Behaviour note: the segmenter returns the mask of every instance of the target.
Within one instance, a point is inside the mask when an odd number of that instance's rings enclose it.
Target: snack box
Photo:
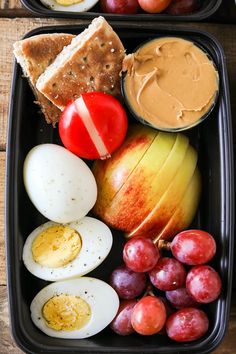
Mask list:
[[[102,12],[100,8],[99,3],[95,5],[92,9],[87,12],[80,12],[78,13],[66,11],[55,11],[48,8],[41,3],[40,0],[21,0],[22,4],[31,12],[38,16],[60,18],[92,19],[100,15],[104,16],[107,19],[117,21],[123,20],[150,21],[199,21],[207,19],[213,15],[221,5],[222,0],[200,0],[201,4],[200,8],[196,12],[184,15],[179,15],[157,14],[141,13],[129,15],[121,14],[108,14]]]
[[[37,107],[33,102],[34,98],[27,80],[23,78],[20,66],[15,64],[13,77],[9,121],[7,156],[6,195],[6,236],[7,258],[8,288],[11,321],[13,337],[21,349],[27,353],[65,353],[69,354],[84,353],[156,353],[160,354],[189,353],[209,353],[220,343],[224,336],[229,316],[233,265],[234,211],[234,194],[233,153],[231,119],[228,83],[224,53],[221,46],[211,35],[199,30],[182,30],[167,26],[154,25],[151,29],[145,25],[140,28],[132,28],[127,24],[120,25],[113,24],[114,29],[120,37],[128,53],[133,51],[141,42],[160,36],[179,36],[193,41],[198,44],[208,52],[214,60],[219,72],[220,82],[220,92],[218,102],[214,110],[204,122],[188,132],[191,142],[196,148],[199,154],[199,160],[198,164],[202,175],[203,189],[199,210],[192,227],[199,228],[206,230],[214,235],[217,243],[217,252],[212,264],[221,275],[223,283],[223,289],[219,299],[203,308],[209,316],[210,324],[208,332],[203,338],[195,342],[182,344],[173,342],[164,335],[145,336],[133,335],[122,337],[114,333],[108,328],[97,335],[88,339],[78,340],[59,339],[48,337],[36,328],[33,324],[30,317],[30,303],[37,292],[47,284],[30,274],[24,266],[22,259],[22,249],[25,239],[32,230],[46,220],[32,205],[24,188],[22,166],[27,153],[34,145],[49,142],[60,143],[57,130],[46,124]],[[112,270],[121,263],[122,245],[124,241],[119,232],[112,230],[114,239],[113,247],[109,256],[91,275],[107,281]],[[26,35],[29,36],[44,33],[65,32],[77,34],[83,30],[81,25],[38,28]]]

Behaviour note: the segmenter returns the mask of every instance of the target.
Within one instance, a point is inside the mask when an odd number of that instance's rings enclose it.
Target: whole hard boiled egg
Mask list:
[[[79,221],[66,224],[59,224],[52,222],[48,222],[38,227],[28,236],[23,249],[23,261],[26,267],[31,273],[39,278],[50,281],[63,280],[77,276],[81,276],[95,269],[98,265],[102,263],[109,253],[112,245],[112,234],[109,228],[102,222],[96,219],[90,217],[86,217]]]
[[[35,147],[29,152],[25,159],[23,171],[25,188],[32,202],[39,211],[43,215],[50,220],[61,223],[66,223],[81,219],[88,213],[95,203],[97,196],[97,186],[93,174],[85,162],[61,146],[53,144],[43,144]]]
[[[92,336],[104,329],[114,318],[119,308],[119,297],[111,286],[100,280],[88,277],[82,277],[82,278],[52,283],[41,290],[35,297],[32,302],[30,307],[32,320],[37,327],[47,335],[52,337],[72,339],[80,339]]]
[[[97,0],[39,0],[43,3],[42,4],[51,9],[57,11],[79,12],[83,12],[87,11],[93,7],[99,1]]]

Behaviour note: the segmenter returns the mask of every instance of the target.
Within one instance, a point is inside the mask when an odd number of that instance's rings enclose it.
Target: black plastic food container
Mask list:
[[[108,328],[96,336],[82,340],[67,340],[48,337],[35,327],[31,321],[29,307],[34,295],[48,283],[36,278],[27,271],[22,262],[22,249],[25,239],[32,230],[46,220],[31,203],[24,189],[22,171],[24,159],[28,151],[34,146],[41,143],[51,142],[60,143],[57,130],[46,124],[38,111],[38,107],[33,103],[34,98],[26,79],[22,77],[22,72],[19,65],[15,65],[14,72],[9,120],[7,159],[6,194],[6,234],[8,285],[12,331],[17,344],[27,353],[54,353],[58,354],[95,353],[150,353],[154,354],[195,353],[203,354],[212,351],[221,341],[225,333],[229,314],[232,279],[233,256],[234,220],[234,196],[233,155],[231,117],[227,74],[224,54],[222,48],[214,38],[203,31],[174,29],[167,26],[143,26],[139,28],[125,24],[114,26],[129,53],[141,43],[158,36],[180,36],[198,43],[208,52],[214,60],[219,72],[221,86],[218,103],[208,119],[188,132],[191,142],[196,148],[199,154],[199,167],[202,175],[203,189],[199,210],[192,227],[203,229],[213,234],[217,243],[217,253],[211,264],[219,271],[223,282],[223,288],[220,298],[212,304],[202,307],[208,315],[210,322],[209,330],[203,338],[195,342],[183,344],[173,342],[164,335],[142,336],[136,334],[125,337],[118,336]],[[121,263],[123,237],[113,230],[114,244],[111,252],[106,261],[90,274],[101,279],[108,280],[111,270]],[[84,29],[80,26],[42,27],[31,32],[27,36],[44,33],[63,32],[78,33]]]
[[[99,4],[95,5],[92,9],[87,12],[82,12],[78,13],[63,11],[55,11],[50,9],[46,7],[38,0],[21,0],[22,4],[30,11],[36,15],[41,16],[47,17],[68,18],[87,19],[91,19],[101,15],[110,20],[119,21],[124,20],[129,21],[133,20],[140,21],[199,21],[207,19],[213,15],[217,10],[221,4],[223,0],[200,0],[201,4],[200,9],[194,12],[184,15],[169,15],[164,13],[158,14],[141,13],[129,15],[121,14],[107,14],[102,12],[100,8]]]

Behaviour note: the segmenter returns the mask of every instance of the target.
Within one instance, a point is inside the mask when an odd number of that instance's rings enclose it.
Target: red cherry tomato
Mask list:
[[[163,11],[168,7],[172,0],[138,0],[140,7],[145,11],[149,13],[159,13]]]
[[[138,9],[140,8],[139,5],[138,0],[100,0],[100,4],[103,12],[107,13],[126,14],[133,14],[137,13]]]
[[[69,103],[62,113],[59,123],[59,133],[64,146],[73,153],[80,157],[88,159],[104,159],[109,157],[121,144],[125,137],[127,129],[127,119],[126,112],[117,99],[110,95],[100,92],[83,93],[80,97],[73,102]]]

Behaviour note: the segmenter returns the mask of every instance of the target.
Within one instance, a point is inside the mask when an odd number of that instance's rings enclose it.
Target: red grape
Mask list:
[[[220,294],[222,285],[221,279],[217,272],[211,267],[206,265],[196,266],[191,269],[187,275],[186,282],[186,286],[187,290],[196,301],[200,303],[209,303],[217,299]]]
[[[167,335],[173,340],[180,342],[188,342],[196,340],[200,338],[207,332],[209,325],[209,321],[206,314],[201,310],[189,307],[190,308],[186,308],[179,310],[173,314],[167,319],[166,326]]]
[[[149,13],[159,13],[166,9],[171,2],[173,0],[138,0],[138,1],[140,5],[143,10]]]
[[[215,254],[216,250],[216,244],[214,238],[208,233],[204,231],[198,230],[188,230],[177,234],[171,243],[171,249],[173,256],[183,263],[190,265],[199,265],[204,264],[208,262],[212,259]]]
[[[160,290],[167,291],[174,290],[184,286],[186,278],[186,271],[184,267],[180,262],[173,258],[165,257],[164,258],[160,258],[156,265],[149,273],[150,279],[153,285]]]
[[[199,305],[187,291],[186,288],[181,288],[174,290],[170,291],[166,291],[166,297],[168,301],[172,304],[172,306],[178,309],[185,308],[183,307],[188,307],[199,306]]]
[[[200,1],[198,0],[172,0],[171,4],[169,6],[166,10],[167,13],[173,15],[183,15],[188,14],[195,11],[199,9],[200,5]]]
[[[118,334],[123,336],[128,335],[134,332],[134,330],[131,324],[131,315],[133,311],[134,306],[137,304],[137,299],[132,299],[134,300],[125,300],[121,301],[120,306],[118,312],[116,316],[113,320],[110,325],[111,329]]]
[[[103,12],[107,13],[126,14],[132,14],[137,13],[137,12],[139,8],[139,4],[137,0],[100,0],[100,4]]]
[[[156,333],[160,332],[164,325],[166,320],[166,312],[165,307],[161,299],[157,297],[153,296],[145,296],[136,304],[131,315],[131,323],[135,331],[140,334],[145,335],[152,335]]]
[[[124,261],[129,268],[136,272],[146,272],[150,270],[155,266],[157,262],[160,257],[159,251],[154,244],[153,241],[147,238],[140,237],[136,237],[129,240],[125,245],[123,251],[123,257]]]
[[[110,281],[110,285],[115,289],[120,298],[127,299],[132,299],[140,295],[144,290],[146,286],[146,276],[144,273],[140,273],[134,272],[128,268],[124,265],[122,265],[114,270],[111,275]]]

